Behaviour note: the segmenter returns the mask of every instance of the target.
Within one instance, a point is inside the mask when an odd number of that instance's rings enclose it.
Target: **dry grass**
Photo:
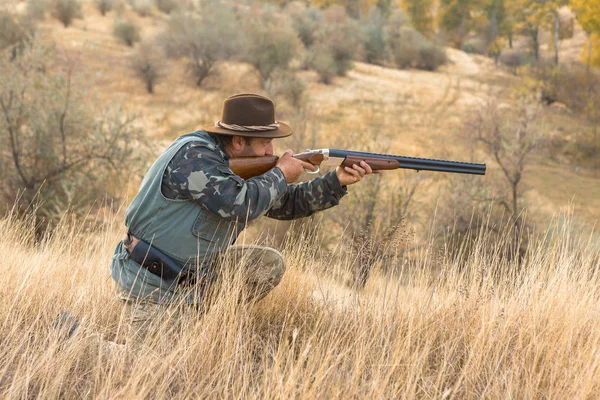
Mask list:
[[[131,333],[123,305],[117,300],[107,266],[112,250],[120,235],[113,218],[92,234],[66,220],[53,237],[34,245],[27,224],[8,217],[0,220],[0,251],[2,255],[0,283],[0,334],[4,340],[0,353],[0,390],[3,398],[133,398],[233,397],[238,398],[540,398],[596,398],[599,392],[600,354],[600,274],[600,243],[597,236],[576,236],[569,221],[555,224],[534,242],[522,267],[499,258],[484,236],[460,262],[425,247],[417,259],[400,263],[393,273],[377,272],[360,294],[334,282],[335,271],[347,268],[341,261],[330,260],[327,273],[317,273],[315,261],[294,243],[284,252],[289,266],[281,286],[255,306],[239,306],[236,283],[225,287],[213,306],[202,315],[194,310],[174,307],[157,314],[144,340]],[[66,338],[52,326],[57,315],[65,310],[79,318],[81,324],[72,337]]]

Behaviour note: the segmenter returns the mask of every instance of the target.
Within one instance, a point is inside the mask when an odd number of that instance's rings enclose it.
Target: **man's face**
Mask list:
[[[271,138],[249,138],[246,142],[244,148],[240,149],[238,154],[234,155],[237,157],[254,156],[274,155],[274,148],[273,143]]]

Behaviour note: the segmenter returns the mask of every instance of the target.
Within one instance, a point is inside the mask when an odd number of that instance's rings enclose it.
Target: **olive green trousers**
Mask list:
[[[167,319],[177,321],[177,308],[172,305],[192,305],[200,309],[204,302],[211,301],[210,296],[218,295],[220,282],[227,277],[241,280],[242,288],[245,292],[246,300],[255,302],[263,298],[279,284],[286,269],[284,259],[280,252],[272,248],[256,245],[235,245],[228,248],[219,258],[214,267],[216,279],[207,286],[204,282],[200,282],[194,287],[178,289],[168,303],[157,303],[138,299],[118,287],[118,298],[124,301],[125,320],[130,323],[133,330],[139,333],[146,330],[150,323],[158,318],[162,320]]]

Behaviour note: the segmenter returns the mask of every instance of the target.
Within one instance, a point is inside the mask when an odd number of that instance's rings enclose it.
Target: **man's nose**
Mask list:
[[[273,155],[274,153],[274,147],[273,143],[269,143],[266,148],[265,151],[266,155]]]

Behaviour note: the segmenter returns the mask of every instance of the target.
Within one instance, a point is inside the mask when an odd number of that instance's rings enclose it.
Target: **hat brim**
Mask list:
[[[262,131],[238,131],[226,129],[215,125],[209,125],[202,127],[205,132],[224,135],[235,136],[253,137],[260,138],[281,138],[289,136],[293,133],[293,129],[285,123],[279,122],[279,126],[276,130]]]

